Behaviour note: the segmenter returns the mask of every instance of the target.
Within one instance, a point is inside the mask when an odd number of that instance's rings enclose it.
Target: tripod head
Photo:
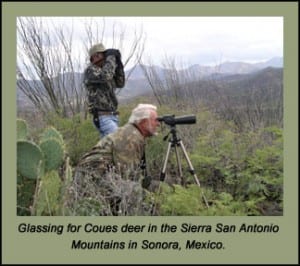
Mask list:
[[[163,137],[163,141],[166,141],[171,133],[171,136],[169,140],[173,145],[178,144],[178,142],[182,139],[178,138],[176,129],[175,125],[173,125],[168,133],[168,134]]]

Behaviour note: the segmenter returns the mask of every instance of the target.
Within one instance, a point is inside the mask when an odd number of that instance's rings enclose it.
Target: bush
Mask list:
[[[92,123],[91,119],[86,120],[77,115],[72,118],[63,118],[53,115],[50,120],[51,124],[61,132],[65,141],[66,145],[66,149],[70,158],[71,165],[76,165],[78,161],[82,155],[93,147],[99,140],[99,134],[97,130]]]
[[[200,179],[205,186],[210,187],[216,192],[221,192],[225,191],[233,196],[234,200],[248,202],[250,207],[248,215],[266,215],[264,214],[275,215],[282,213],[283,187],[283,157],[282,130],[276,127],[261,129],[257,131],[236,133],[231,125],[215,121],[215,127],[211,131],[204,134],[198,139],[197,150],[192,155],[192,161],[196,162],[195,168],[201,178]],[[269,209],[274,209],[273,213],[265,209],[267,204]],[[258,213],[259,205],[261,210]]]

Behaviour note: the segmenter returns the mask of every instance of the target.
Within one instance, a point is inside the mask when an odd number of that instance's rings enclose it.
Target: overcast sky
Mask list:
[[[173,55],[189,58],[193,63],[208,64],[214,64],[225,60],[235,61],[239,60],[246,61],[255,61],[266,60],[276,56],[283,56],[283,17],[172,17],[170,18],[137,18],[136,20],[142,22],[147,36],[147,48],[148,52],[155,51],[159,54],[167,52]]]
[[[186,64],[215,65],[227,61],[259,62],[267,60],[273,57],[283,57],[283,17],[105,17],[106,27],[108,29],[111,22],[115,22],[117,26],[121,25],[126,28],[126,32],[131,32],[142,27],[146,37],[144,58],[151,58],[152,62],[160,65],[166,56],[176,58],[176,60]],[[75,23],[74,28],[79,37],[83,28],[81,25],[76,25],[77,22],[86,19],[82,17],[78,18],[51,18],[54,23],[62,23],[67,26]],[[130,42],[132,35],[128,33],[124,37]],[[107,29],[106,34],[111,34]],[[106,48],[110,45],[108,41]]]

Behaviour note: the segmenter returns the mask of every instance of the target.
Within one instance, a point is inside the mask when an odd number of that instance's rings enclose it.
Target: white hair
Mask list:
[[[128,122],[132,124],[138,124],[141,120],[145,119],[150,118],[151,112],[151,110],[156,112],[157,108],[155,105],[149,104],[139,104],[132,112]]]

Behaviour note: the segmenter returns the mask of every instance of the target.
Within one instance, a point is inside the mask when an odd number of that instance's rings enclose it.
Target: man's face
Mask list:
[[[104,53],[100,52],[96,52],[96,53],[92,55],[91,60],[92,63],[96,65],[101,66],[103,61],[104,61]]]
[[[158,116],[157,115],[156,111],[152,110],[154,111],[151,111],[151,113],[150,117],[147,122],[146,124],[146,128],[149,135],[150,136],[156,135],[158,133],[156,132],[158,125],[159,127],[160,123],[157,119]]]

